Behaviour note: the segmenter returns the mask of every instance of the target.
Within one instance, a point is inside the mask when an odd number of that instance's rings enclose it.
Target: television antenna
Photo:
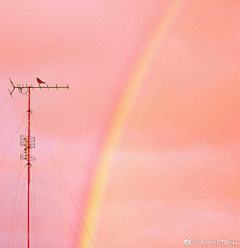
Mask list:
[[[21,85],[17,84],[16,87],[10,78],[9,79],[12,86],[12,90],[9,90],[11,96],[13,99],[13,93],[15,89],[18,89],[21,94],[29,96],[28,97],[28,111],[27,109],[28,115],[28,134],[26,135],[20,135],[20,146],[24,146],[24,149],[20,157],[21,160],[26,160],[27,162],[28,176],[27,182],[28,180],[27,186],[28,190],[27,191],[27,240],[27,248],[30,248],[30,193],[30,172],[31,162],[35,162],[37,157],[29,155],[32,148],[35,148],[35,137],[30,136],[31,132],[30,125],[30,117],[32,113],[32,111],[30,107],[31,99],[31,89],[57,89],[57,90],[61,88],[69,89],[69,86],[58,86],[56,83],[56,86],[50,86],[41,80],[41,79],[37,78],[37,82],[39,83],[39,86],[25,85]],[[41,86],[42,84],[47,86]]]

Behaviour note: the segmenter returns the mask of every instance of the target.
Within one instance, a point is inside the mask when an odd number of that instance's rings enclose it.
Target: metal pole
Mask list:
[[[28,137],[27,141],[28,139],[28,147],[27,145],[28,152],[28,164],[27,162],[28,170],[28,248],[30,248],[30,218],[29,218],[30,216],[29,209],[30,211],[29,207],[30,203],[29,205],[30,200],[29,202],[30,194],[29,195],[30,187],[30,87],[28,87],[29,94],[28,97]]]

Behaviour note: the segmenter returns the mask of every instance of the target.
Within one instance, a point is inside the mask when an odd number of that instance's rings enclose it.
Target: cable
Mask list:
[[[17,219],[15,232],[14,235],[13,243],[12,248],[14,247],[16,233],[18,225],[19,218],[21,209],[22,201],[25,187],[26,183],[26,179],[27,175],[26,173],[24,181],[24,185],[21,197],[20,205]]]
[[[10,188],[7,192],[6,194],[0,203],[0,209],[1,207],[1,206],[7,196],[15,184],[22,173],[24,171],[25,167],[24,167],[21,172],[20,174],[16,179]]]
[[[32,166],[33,170],[37,176],[39,180],[42,184],[48,194],[52,200],[55,206],[58,210],[62,216],[64,220],[72,232],[78,242],[82,248],[83,248],[83,247],[76,235],[72,229],[70,225],[67,221],[66,219],[59,208],[49,192],[46,187],[43,183],[39,176],[38,175],[35,169],[34,169]]]
[[[72,201],[81,220],[89,236],[94,247],[96,248],[96,247],[95,243],[94,243],[92,238],[84,221],[80,213],[72,196],[70,192],[62,175],[62,174],[59,169],[54,159],[50,150],[42,133],[40,129],[34,116],[33,114],[33,118],[41,135],[48,150],[55,165],[62,180],[65,186]]]
[[[33,202],[32,197],[33,199],[33,194],[30,196],[32,196],[30,202],[31,200],[31,209],[32,211],[31,212],[32,224],[33,222],[32,227],[33,238],[34,236],[33,241],[36,245],[36,236],[35,221],[34,210],[33,206]]]
[[[13,186],[14,186],[16,182],[19,178],[23,171],[24,171],[25,167],[24,167],[20,174],[19,174],[17,178],[12,185],[5,196],[4,197],[2,201],[0,203],[0,209],[1,207],[1,206],[7,196],[11,190]],[[19,127],[20,127],[25,117],[27,112],[26,112],[24,117]],[[26,129],[25,132],[26,134],[27,127],[26,125]],[[15,133],[14,138],[16,135]]]
[[[21,199],[20,203],[20,207],[19,208],[18,215],[16,225],[15,231],[14,234],[13,243],[12,248],[14,247],[15,240],[16,232],[17,229],[19,216],[21,207],[22,199],[23,195],[23,191],[22,193]],[[28,125],[26,125],[25,132],[26,133]],[[24,192],[25,184],[25,179],[24,181],[24,186],[23,190]],[[20,175],[19,174],[18,181],[18,185],[19,183],[19,179]],[[21,163],[20,165],[20,169],[21,171]],[[21,162],[22,164],[22,159]],[[25,178],[26,180],[26,175]],[[18,172],[20,173],[20,171]],[[17,187],[18,189],[18,186]]]
[[[15,209],[17,197],[18,192],[19,180],[21,169],[22,161],[21,159],[20,165],[18,179],[16,193],[15,197],[14,206],[12,220],[11,224],[10,235],[9,239],[8,248],[10,247],[12,233],[12,229],[14,220],[15,213]]]
[[[26,112],[17,130],[14,135],[14,136],[11,141],[2,159],[0,163],[0,165],[1,165],[10,147],[18,131],[24,120],[27,113],[28,112]]]
[[[32,190],[33,194],[33,209],[35,216],[35,223],[34,221],[35,229],[35,237],[36,247],[38,247],[37,231],[37,226],[36,222],[37,224],[36,215],[36,209],[35,196],[35,192],[34,181],[34,177],[32,172],[32,178],[33,192]]]

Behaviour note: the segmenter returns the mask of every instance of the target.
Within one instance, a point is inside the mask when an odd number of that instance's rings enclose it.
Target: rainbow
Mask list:
[[[85,218],[84,219],[89,232],[94,241],[94,238],[97,226],[99,213],[103,202],[104,194],[106,190],[110,168],[114,158],[114,154],[121,138],[122,132],[123,131],[130,113],[132,106],[151,66],[154,58],[159,48],[160,48],[169,29],[172,25],[180,10],[186,0],[174,0],[169,2],[169,4],[163,14],[150,38],[148,43],[140,58],[135,65],[129,78],[125,93],[122,98],[114,114],[112,124],[107,135],[105,146],[103,148],[98,164],[94,182],[91,190]],[[81,243],[84,248],[88,248],[93,247],[93,245],[87,231],[84,228],[80,236]]]

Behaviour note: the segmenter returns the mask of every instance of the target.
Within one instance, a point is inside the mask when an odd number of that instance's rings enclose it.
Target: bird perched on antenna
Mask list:
[[[39,83],[39,87],[42,83],[43,84],[47,83],[41,80],[42,79],[37,78],[37,82]]]

